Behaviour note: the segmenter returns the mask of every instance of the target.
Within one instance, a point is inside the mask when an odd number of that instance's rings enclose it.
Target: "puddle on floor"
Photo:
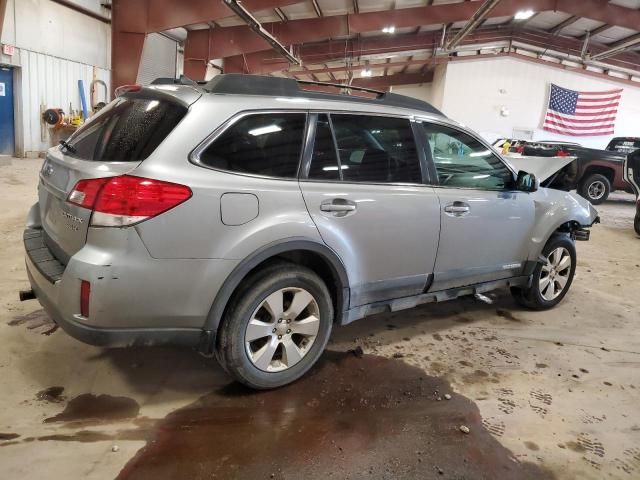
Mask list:
[[[366,355],[360,358],[348,353],[327,352],[318,366],[304,378],[292,385],[273,391],[255,392],[234,384],[208,395],[158,421],[150,435],[147,443],[119,474],[119,480],[140,479],[250,478],[325,479],[332,476],[336,478],[498,478],[537,479],[552,478],[551,474],[530,463],[520,463],[483,427],[478,409],[471,401],[452,392],[444,380],[425,375],[423,371],[398,360]],[[459,429],[463,425],[469,427],[471,433],[465,434]],[[445,393],[452,393],[451,401],[443,399]]]
[[[118,480],[222,478],[226,479],[269,478],[281,479],[372,478],[424,479],[443,478],[543,480],[554,476],[534,464],[520,462],[483,426],[477,406],[470,400],[452,392],[446,380],[425,375],[423,371],[400,360],[353,353],[326,352],[317,366],[300,381],[277,390],[257,392],[233,383],[159,419],[138,416],[139,406],[132,398],[84,394],[70,400],[62,412],[44,422],[59,425],[65,430],[21,441],[13,434],[6,434],[2,447],[32,440],[82,443],[142,440],[147,442],[119,473]],[[88,428],[123,422],[131,423],[114,431]],[[55,389],[47,392],[57,398],[63,391]]]

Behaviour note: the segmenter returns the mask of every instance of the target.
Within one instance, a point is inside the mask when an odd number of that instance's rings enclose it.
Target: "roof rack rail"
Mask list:
[[[202,87],[205,92],[215,94],[231,94],[288,97],[309,98],[313,99],[350,101],[356,103],[364,103],[419,110],[444,117],[443,113],[427,102],[410,97],[368,88],[326,82],[306,81],[301,81],[290,78],[262,76],[258,75],[238,74],[233,74],[221,74],[214,77]],[[303,85],[310,84],[338,88],[342,90],[354,90],[377,94],[375,98],[337,94],[306,90],[299,88]]]
[[[328,82],[317,81],[301,80],[295,80],[299,84],[306,84],[324,86],[333,87],[338,88],[344,90],[351,90],[362,91],[370,93],[374,93],[378,95],[383,95],[386,93],[383,91],[374,89],[343,84]]]
[[[173,84],[181,85],[196,86],[200,85],[204,85],[208,82],[204,81],[195,81],[181,74],[179,78],[165,77],[160,77],[153,80],[149,85],[175,85]]]

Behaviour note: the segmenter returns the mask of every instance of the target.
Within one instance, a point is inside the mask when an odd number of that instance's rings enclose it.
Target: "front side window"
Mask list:
[[[422,179],[420,164],[410,122],[406,119],[376,116],[331,114],[331,120],[339,154],[339,170],[342,180],[346,182],[387,183],[421,183]],[[312,171],[314,167],[312,159]]]
[[[511,170],[490,150],[477,140],[464,132],[448,127],[432,124],[423,123],[422,125],[427,139],[426,154],[432,158],[436,168],[440,186],[463,188],[490,189],[505,189],[512,188],[514,180]]]
[[[296,178],[303,140],[306,121],[306,113],[261,113],[247,116],[240,119],[231,125],[200,154],[200,163],[213,168],[243,173],[285,178]]]

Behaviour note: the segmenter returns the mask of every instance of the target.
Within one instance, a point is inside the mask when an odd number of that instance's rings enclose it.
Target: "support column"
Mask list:
[[[111,86],[112,94],[119,85],[132,84],[136,82],[146,34],[147,16],[147,5],[145,0],[113,0],[112,5],[111,63]]]
[[[205,80],[209,55],[210,28],[201,30],[191,30],[187,32],[187,37],[184,50],[184,75],[191,79],[196,81]]]

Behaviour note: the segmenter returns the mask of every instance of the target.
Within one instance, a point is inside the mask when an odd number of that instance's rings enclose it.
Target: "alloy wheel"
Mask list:
[[[543,265],[541,271],[539,281],[539,292],[546,301],[551,301],[557,298],[564,290],[567,284],[571,274],[572,260],[570,253],[565,247],[558,247],[550,252],[547,258],[547,264]]]
[[[604,195],[606,191],[606,187],[603,181],[597,180],[589,184],[587,191],[589,198],[593,200],[597,200],[601,199]]]
[[[318,303],[311,293],[301,288],[284,288],[276,291],[267,296],[253,313],[245,331],[245,348],[250,361],[261,370],[271,372],[281,371],[290,368],[302,360],[309,351],[316,339],[320,326],[320,315]]]

